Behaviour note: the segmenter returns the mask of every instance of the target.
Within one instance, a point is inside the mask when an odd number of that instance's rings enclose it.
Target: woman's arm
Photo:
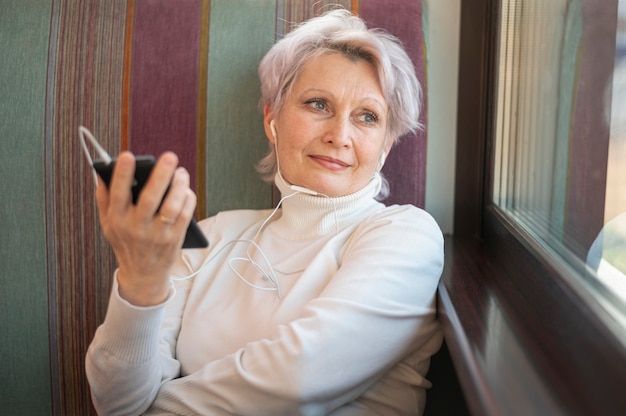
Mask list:
[[[256,414],[325,414],[358,398],[409,353],[428,345],[420,359],[427,359],[439,346],[439,330],[435,317],[435,293],[443,265],[443,240],[438,227],[430,217],[414,208],[389,216],[380,216],[361,227],[352,235],[345,248],[339,269],[321,296],[308,303],[298,318],[277,328],[272,337],[252,342],[233,354],[206,364],[198,372],[163,383],[151,410],[185,414]],[[415,385],[422,384],[421,376],[414,374]]]
[[[119,296],[117,281],[114,285],[105,321],[98,329],[88,350],[86,358],[86,371],[91,390],[93,403],[99,414],[106,415],[124,415],[141,414],[151,405],[163,381],[177,378],[180,372],[180,365],[175,358],[175,347],[186,297],[191,285],[191,281],[181,281],[170,289],[170,296],[165,303],[150,307],[136,307]]]
[[[177,168],[178,158],[171,152],[164,153],[154,167],[136,203],[132,203],[131,190],[135,168],[135,159],[128,151],[119,154],[108,188],[100,181],[96,193],[100,223],[104,234],[112,247],[119,265],[105,321],[97,331],[86,358],[86,369],[95,405],[102,414],[138,414],[147,408],[154,398],[163,379],[178,376],[178,367],[172,352],[180,323],[180,314],[173,313],[164,321],[166,304],[179,305],[172,301],[173,292],[170,280],[171,269],[179,255],[187,227],[192,217],[196,199],[189,187],[189,174],[182,168]]]

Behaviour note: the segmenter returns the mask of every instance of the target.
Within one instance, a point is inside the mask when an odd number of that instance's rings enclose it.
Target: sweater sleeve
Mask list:
[[[359,398],[385,375],[391,371],[404,372],[400,379],[422,388],[428,384],[423,378],[428,366],[420,366],[439,348],[440,332],[435,317],[435,295],[443,264],[443,239],[439,228],[429,215],[410,206],[399,213],[378,215],[364,223],[351,235],[340,254],[340,267],[321,295],[308,303],[298,318],[277,327],[273,337],[252,342],[230,355],[206,364],[194,373],[164,383],[150,411],[181,414],[244,415],[259,415],[328,414]],[[423,371],[415,372],[414,367],[420,367]],[[413,361],[401,366],[410,357]]]
[[[187,284],[183,283],[176,288],[172,287],[169,298],[163,304],[150,307],[137,307],[127,302],[119,294],[117,281],[115,277],[105,322],[98,328],[86,355],[86,373],[90,385],[93,404],[100,415],[140,415],[150,406],[163,382],[179,376],[181,366],[174,357],[175,343],[180,327],[181,316]]]

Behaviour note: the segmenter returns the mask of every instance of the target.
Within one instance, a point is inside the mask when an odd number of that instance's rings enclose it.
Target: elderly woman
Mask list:
[[[222,212],[199,223],[211,244],[208,249],[180,250],[196,202],[187,175],[171,152],[161,156],[136,206],[128,201],[135,160],[130,153],[120,154],[110,189],[98,185],[97,196],[101,224],[119,262],[107,316],[89,348],[86,363],[94,403],[100,414],[303,415],[416,415],[423,411],[430,356],[441,346],[441,335],[435,316],[435,294],[443,264],[443,240],[438,226],[428,214],[413,206],[386,206],[376,200],[385,184],[379,171],[397,138],[418,127],[420,89],[411,62],[397,40],[381,31],[369,30],[359,18],[339,9],[306,22],[275,44],[260,64],[265,131],[271,151],[257,166],[265,179],[274,180],[283,197],[275,210]],[[170,190],[162,204],[161,199],[171,182]]]

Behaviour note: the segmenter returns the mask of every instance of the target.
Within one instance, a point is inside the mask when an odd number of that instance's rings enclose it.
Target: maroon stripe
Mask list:
[[[178,154],[182,165],[186,167],[190,173],[194,188],[196,175],[197,106],[199,46],[201,30],[202,0],[181,0],[174,2],[168,0],[136,1],[132,51],[130,122],[130,149],[137,154],[151,154],[158,155],[166,150],[171,150]]]
[[[369,27],[383,28],[397,37],[402,41],[415,66],[417,75],[423,88],[422,110],[421,121],[425,128],[417,134],[407,136],[393,149],[388,158],[383,172],[390,182],[391,192],[390,197],[384,202],[388,204],[401,203],[409,203],[423,208],[425,204],[426,158],[427,146],[426,137],[426,81],[423,53],[422,0],[394,0],[393,2],[376,0],[360,0],[359,5],[359,14],[366,22]]]

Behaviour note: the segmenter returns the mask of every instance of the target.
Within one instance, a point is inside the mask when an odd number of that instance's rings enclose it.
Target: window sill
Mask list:
[[[517,242],[504,240],[503,247],[491,249],[476,241],[450,237],[446,239],[446,264],[439,288],[439,312],[446,341],[462,390],[472,414],[490,415],[511,414],[566,414],[570,415],[613,414],[623,411],[626,405],[626,397],[623,387],[626,353],[623,347],[574,294],[558,284],[543,284],[553,277],[541,272],[543,266],[524,252]],[[515,276],[517,267],[522,276]]]

